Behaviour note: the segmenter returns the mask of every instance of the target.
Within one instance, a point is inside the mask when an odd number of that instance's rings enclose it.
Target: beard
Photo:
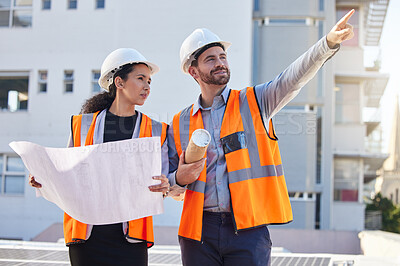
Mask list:
[[[209,72],[211,73],[205,73],[203,72],[198,69],[200,77],[200,78],[204,83],[212,85],[225,85],[229,82],[230,78],[230,69],[224,66],[223,67],[219,67],[214,69]],[[222,75],[218,76],[219,77],[212,75],[216,72],[221,70],[225,70],[226,71],[226,75]]]

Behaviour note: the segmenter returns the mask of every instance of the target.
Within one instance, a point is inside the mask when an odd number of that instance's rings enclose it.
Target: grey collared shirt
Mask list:
[[[326,37],[325,36],[301,56],[272,81],[255,86],[256,97],[259,102],[264,122],[267,126],[270,119],[299,93],[300,89],[311,79],[312,79],[324,63],[337,52],[338,48],[334,49],[329,48],[326,41]],[[230,212],[230,194],[228,186],[228,174],[226,168],[226,162],[220,139],[220,132],[227,99],[230,89],[226,86],[222,93],[214,98],[212,106],[204,109],[201,105],[201,97],[194,103],[193,110],[194,115],[200,108],[202,115],[204,127],[211,134],[211,142],[207,150],[207,169],[205,193],[204,210],[215,212]],[[176,185],[175,175],[179,160],[176,150],[173,133],[173,126],[171,122],[168,132],[169,156],[170,164],[169,169],[170,173],[168,177],[170,181],[171,185]]]

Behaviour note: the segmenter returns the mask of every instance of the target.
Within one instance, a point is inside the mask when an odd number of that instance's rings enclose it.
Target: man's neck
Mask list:
[[[226,84],[224,85],[213,85],[205,84],[207,85],[202,85],[200,86],[201,90],[201,106],[205,108],[211,107],[213,103],[214,97],[221,95],[221,94],[226,86]]]

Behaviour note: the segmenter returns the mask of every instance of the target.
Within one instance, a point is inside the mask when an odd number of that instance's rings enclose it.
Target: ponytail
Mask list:
[[[102,111],[102,110],[110,108],[115,98],[116,94],[116,88],[114,84],[111,84],[109,88],[109,92],[105,91],[96,95],[95,95],[89,99],[87,99],[85,103],[82,106],[80,114],[94,113],[98,111]]]
[[[82,106],[80,114],[94,113],[98,111],[102,111],[102,110],[110,108],[116,96],[116,87],[114,81],[109,87],[109,92],[105,91],[96,95],[85,101],[85,102]],[[125,80],[127,79],[128,74],[134,70],[134,66],[136,63],[131,64],[127,64],[121,67],[121,69],[117,71],[114,75],[113,80],[118,76]]]

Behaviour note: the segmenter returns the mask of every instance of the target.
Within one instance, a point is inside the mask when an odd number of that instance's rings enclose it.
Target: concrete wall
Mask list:
[[[315,191],[316,177],[316,120],[315,113],[311,112],[298,112],[282,110],[279,114],[274,117],[274,124],[276,133],[279,140],[279,144],[281,153],[282,163],[284,167],[285,176],[289,192],[301,191],[308,192]]]
[[[289,16],[314,16],[318,14],[319,6],[317,1],[313,1],[291,0],[282,0],[280,1],[260,1],[260,13],[264,15],[281,15],[283,14]]]
[[[315,208],[316,208],[316,204],[315,200],[296,200],[292,199],[291,202],[292,209],[293,213],[293,220],[290,224],[284,225],[284,228],[309,229],[310,230],[315,229],[315,217],[316,213]]]
[[[276,247],[283,247],[294,253],[322,253],[345,254],[361,254],[360,241],[357,235],[358,231],[313,230],[284,229],[278,226],[270,226],[270,233],[273,244]]]
[[[364,138],[366,133],[366,124],[335,124],[333,131],[333,143],[334,141],[333,147],[336,152],[358,153],[363,153],[365,149],[365,142]]]
[[[349,230],[360,231],[364,230],[364,216],[365,206],[363,203],[355,202],[334,202],[332,208],[333,206],[333,230]]]

